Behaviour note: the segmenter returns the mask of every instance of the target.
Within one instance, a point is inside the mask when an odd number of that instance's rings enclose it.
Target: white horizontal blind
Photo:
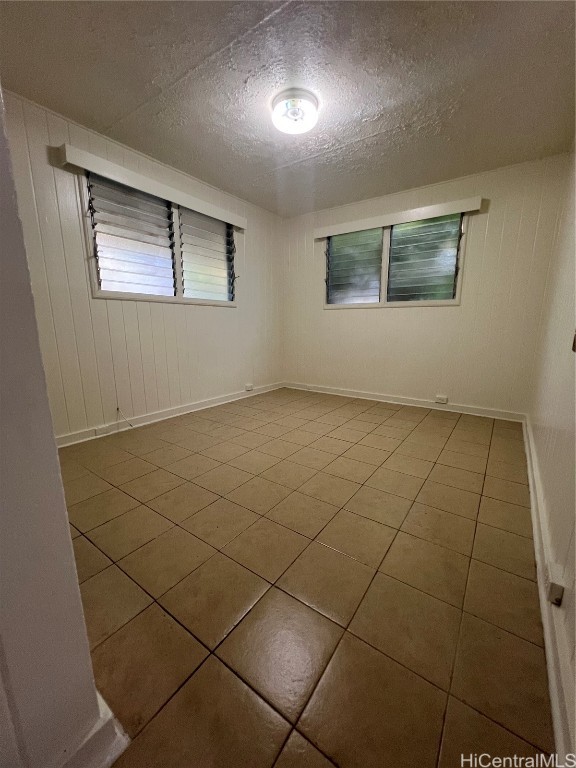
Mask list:
[[[161,199],[125,186],[92,173],[87,173],[89,204],[92,223],[99,289],[107,291],[162,296],[175,296],[174,239],[171,204]]]
[[[421,301],[450,300],[455,297],[458,265],[458,256],[461,233],[462,214],[458,213],[435,218],[399,224],[392,227],[390,243],[387,296],[388,301]]]
[[[331,236],[327,240],[327,304],[377,303],[380,301],[380,294],[383,236],[383,228],[373,229]]]
[[[234,301],[234,255],[235,251],[233,227],[227,223],[180,206],[179,210],[183,289],[184,297],[209,300]]]

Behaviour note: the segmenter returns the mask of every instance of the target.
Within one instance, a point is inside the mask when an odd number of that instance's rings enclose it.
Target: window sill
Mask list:
[[[432,301],[391,302],[367,303],[341,304],[324,304],[323,309],[329,310],[364,309],[399,308],[434,307],[441,307],[460,306],[461,302],[457,299],[452,300]]]
[[[94,291],[92,295],[94,299],[102,299],[159,303],[193,305],[232,308],[237,308],[237,303],[234,301],[224,301],[197,299],[177,296],[158,296],[150,294],[138,294],[118,292],[104,291]]]

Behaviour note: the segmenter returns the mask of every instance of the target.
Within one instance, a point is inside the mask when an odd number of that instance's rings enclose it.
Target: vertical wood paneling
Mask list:
[[[7,93],[7,121],[20,209],[23,221],[41,344],[55,431],[58,437],[116,422],[118,406],[128,418],[180,406],[242,390],[248,380],[257,386],[275,383],[281,379],[280,345],[271,341],[281,312],[275,280],[282,264],[275,248],[282,221],[277,217],[66,120],[15,95]],[[85,238],[82,207],[76,174],[50,165],[47,147],[67,142],[248,217],[248,233],[238,235],[237,271],[242,275],[236,309],[97,299],[92,298],[88,270],[89,248]]]

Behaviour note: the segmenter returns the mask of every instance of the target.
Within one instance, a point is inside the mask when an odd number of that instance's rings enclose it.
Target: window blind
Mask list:
[[[331,236],[327,240],[327,304],[376,303],[380,302],[380,293],[383,235],[383,228],[373,229]]]
[[[461,237],[462,214],[453,214],[435,218],[394,225],[391,232],[387,293],[388,301],[449,300],[455,297],[457,279],[459,246]]]
[[[125,186],[92,173],[88,173],[89,208],[92,222],[99,288],[108,291],[165,296],[175,296],[174,247],[174,237],[171,204],[157,197]]]
[[[179,210],[183,287],[184,297],[210,300],[233,301],[235,277],[234,270],[234,258],[235,250],[233,226],[222,221],[180,206]]]

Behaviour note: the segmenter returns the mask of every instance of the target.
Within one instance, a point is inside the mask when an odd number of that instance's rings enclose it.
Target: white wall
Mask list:
[[[450,404],[522,414],[528,408],[530,379],[552,240],[568,172],[567,155],[536,161],[299,217],[287,223],[285,258],[286,301],[284,322],[285,380],[294,383],[398,397],[433,401],[436,394],[447,394]],[[486,212],[470,215],[463,273],[462,301],[460,306],[324,310],[325,274],[324,241],[313,242],[313,228],[479,195],[489,202]]]
[[[544,302],[534,352],[534,366],[530,382],[528,413],[540,524],[542,532],[543,550],[547,560],[559,564],[559,575],[566,587],[562,607],[549,609],[555,648],[549,649],[557,654],[558,669],[567,702],[566,720],[571,731],[572,745],[576,744],[575,686],[576,672],[575,657],[576,613],[575,572],[575,467],[575,356],[571,348],[575,324],[575,307],[574,158],[572,156],[569,179],[566,185],[564,203],[558,210],[557,225],[547,261]]]
[[[0,437],[1,443],[0,538],[1,546],[0,569],[1,600],[0,621],[0,765],[7,768],[60,768],[64,765],[90,767],[90,737],[97,739],[101,749],[110,753],[117,735],[109,714],[101,713],[95,689],[55,442],[51,423],[29,275],[4,129],[2,95],[0,90],[0,218],[2,222],[2,258],[0,262],[0,344],[2,363],[0,370]],[[84,751],[79,762],[70,762],[81,747]]]
[[[7,126],[31,276],[43,357],[56,436],[86,437],[93,428],[117,421],[117,404],[127,418],[149,414],[243,391],[246,382],[259,386],[274,384],[280,380],[280,261],[276,247],[281,219],[66,120],[15,95],[7,94]],[[83,232],[76,178],[71,172],[53,167],[48,160],[48,148],[66,142],[247,217],[248,225],[245,234],[237,234],[237,308],[96,299],[91,296],[87,268],[87,249]]]

